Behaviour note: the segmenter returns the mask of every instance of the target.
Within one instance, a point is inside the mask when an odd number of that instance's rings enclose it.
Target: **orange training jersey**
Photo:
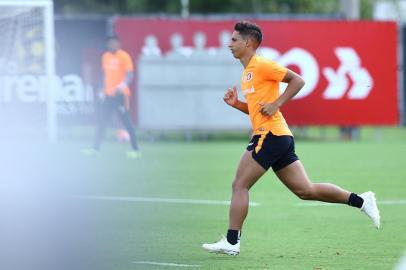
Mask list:
[[[125,81],[128,72],[132,72],[134,69],[133,63],[129,54],[123,50],[119,49],[114,53],[108,51],[103,54],[102,59],[102,67],[104,74],[104,93],[109,96],[113,96],[115,94],[115,90],[119,84]],[[130,96],[130,91],[128,87],[124,89],[124,94]]]
[[[284,135],[292,135],[284,118],[279,110],[272,116],[265,116],[260,113],[260,102],[270,103],[276,100],[279,96],[279,84],[287,73],[287,68],[284,67],[275,62],[256,55],[254,55],[243,72],[241,82],[242,91],[246,99],[248,106],[249,114],[254,134],[265,134],[270,131],[275,135],[279,136]]]

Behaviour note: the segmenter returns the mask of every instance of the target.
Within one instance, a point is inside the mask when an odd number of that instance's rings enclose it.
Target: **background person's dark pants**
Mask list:
[[[133,150],[138,150],[136,139],[134,126],[132,125],[129,111],[125,108],[125,98],[123,94],[118,94],[114,96],[106,96],[101,106],[99,114],[97,121],[96,131],[94,145],[94,149],[99,150],[101,145],[102,139],[104,138],[105,134],[106,127],[114,113],[117,112],[118,115],[125,128],[129,134],[130,138],[131,145]]]

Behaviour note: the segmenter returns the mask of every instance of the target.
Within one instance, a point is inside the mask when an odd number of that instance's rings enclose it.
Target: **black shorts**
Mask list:
[[[299,159],[295,152],[294,140],[292,136],[285,135],[279,136],[274,135],[270,132],[262,135],[254,135],[246,149],[249,151],[252,151],[252,156],[255,161],[257,161],[260,166],[267,170],[272,166],[273,171],[277,171],[285,167],[290,164]]]
[[[122,94],[117,94],[113,96],[105,96],[104,102],[104,106],[111,110],[116,110],[121,107],[124,107],[125,105],[125,96]]]

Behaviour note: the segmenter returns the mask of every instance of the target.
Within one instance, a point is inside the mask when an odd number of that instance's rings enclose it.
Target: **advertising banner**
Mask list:
[[[258,53],[276,61],[300,74],[304,79],[306,84],[296,97],[282,108],[282,112],[290,125],[395,125],[399,123],[397,70],[397,28],[394,22],[354,22],[332,21],[277,21],[255,20],[262,29],[264,38]],[[165,57],[180,46],[186,58],[198,49],[197,38],[203,39],[200,44],[209,56],[204,59],[216,59],[216,52],[222,51],[229,54],[228,57],[240,66],[239,60],[233,59],[227,48],[228,38],[236,21],[232,20],[198,20],[161,19],[119,18],[115,22],[115,29],[122,42],[123,46],[136,60],[143,56]],[[223,83],[231,85],[239,84],[239,79]],[[227,75],[228,69],[221,70],[216,69],[216,73],[220,72]],[[287,86],[281,85],[282,90]]]

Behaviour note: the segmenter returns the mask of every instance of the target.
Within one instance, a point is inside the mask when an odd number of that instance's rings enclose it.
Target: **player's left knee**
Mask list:
[[[305,188],[297,190],[294,192],[300,199],[305,200],[312,200],[315,198],[314,189],[312,187],[309,187]]]

